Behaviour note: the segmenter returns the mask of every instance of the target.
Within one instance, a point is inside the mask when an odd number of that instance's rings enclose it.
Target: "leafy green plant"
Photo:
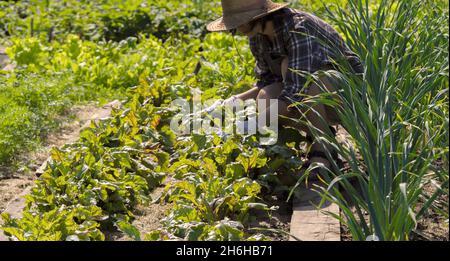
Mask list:
[[[140,34],[153,35],[162,39],[182,33],[188,33],[197,37],[206,35],[205,26],[209,19],[219,14],[219,1],[204,1],[200,4],[192,1],[131,0],[121,1],[77,1],[73,0],[45,1],[33,0],[29,1],[0,2],[0,36],[35,36],[39,35],[49,40],[65,38],[66,34],[78,34],[81,38],[95,41],[104,40],[119,41]]]
[[[186,48],[188,55],[193,54],[192,45],[181,42],[168,42],[165,51],[159,41],[152,39],[145,40],[136,45],[130,42],[110,43],[97,51],[87,47],[97,47],[93,43],[82,41],[77,37],[69,36],[65,44],[54,43],[48,53],[48,62],[29,60],[25,62],[40,64],[39,71],[80,73],[76,66],[81,61],[91,61],[90,53],[104,53],[113,60],[132,50],[149,49],[156,54],[152,64],[144,62],[146,67],[137,79],[140,85],[129,90],[130,97],[125,109],[116,111],[110,119],[95,123],[88,129],[82,132],[78,142],[53,151],[52,160],[44,174],[40,177],[28,198],[25,213],[30,214],[19,220],[5,217],[4,230],[13,237],[28,241],[38,238],[46,231],[49,240],[75,239],[72,229],[62,231],[32,228],[29,224],[38,221],[64,226],[74,222],[80,226],[84,223],[73,215],[67,215],[67,219],[48,214],[64,206],[66,213],[72,213],[80,207],[96,206],[101,215],[101,219],[94,213],[85,212],[86,219],[94,221],[82,239],[103,240],[102,232],[98,238],[98,230],[103,231],[115,227],[137,240],[142,238],[132,224],[134,205],[147,203],[149,191],[162,183],[166,176],[172,175],[180,181],[167,186],[169,201],[178,202],[173,211],[180,215],[169,215],[166,224],[173,224],[191,218],[193,214],[185,216],[181,214],[187,204],[196,205],[194,222],[205,222],[208,227],[206,234],[210,238],[237,239],[243,237],[242,225],[236,227],[236,223],[223,221],[230,218],[246,223],[250,208],[267,209],[263,203],[257,203],[260,185],[248,177],[252,171],[265,165],[264,150],[250,146],[256,141],[250,141],[244,146],[237,146],[230,140],[222,147],[220,138],[195,135],[177,141],[169,129],[167,124],[173,113],[167,107],[171,100],[177,98],[179,93],[189,94],[188,86],[179,84],[186,80],[204,90],[208,88],[204,81],[212,74],[186,75],[183,69],[187,66],[193,68],[197,61],[190,59],[182,60],[172,54],[175,49],[168,44],[175,44],[180,48]],[[203,56],[219,59],[211,49],[203,52]],[[230,41],[230,36],[214,36],[214,41]],[[189,165],[195,173],[185,173]],[[240,68],[234,68],[230,73],[236,73]],[[190,148],[182,153],[184,145]],[[173,230],[179,226],[168,226]],[[224,73],[231,68],[223,68]],[[200,43],[194,40],[197,48]],[[23,71],[30,70],[24,66]],[[86,77],[82,72],[80,78]]]
[[[125,227],[125,223],[130,221],[133,216],[131,211],[137,203],[144,203],[149,200],[148,195],[149,190],[160,184],[164,178],[163,172],[166,158],[164,152],[146,148],[153,142],[157,142],[158,138],[157,132],[147,127],[147,123],[153,121],[149,114],[152,110],[152,105],[140,107],[143,113],[139,114],[131,110],[119,111],[110,119],[95,123],[81,134],[80,141],[71,145],[67,145],[61,149],[54,149],[52,153],[52,159],[45,172],[36,183],[27,199],[24,218],[18,221],[5,216],[4,231],[21,240],[33,240],[37,239],[56,240],[72,239],[76,236],[81,239],[105,239],[98,227],[109,227],[117,222],[119,228]],[[43,227],[37,228],[31,225],[41,221]],[[76,233],[80,231],[85,231],[82,238]],[[60,215],[62,209],[66,214]],[[47,237],[41,238],[44,233]]]
[[[439,194],[443,193],[448,185],[448,171],[443,168],[436,168],[436,162],[448,157],[448,145],[443,145],[444,139],[448,144],[448,114],[445,120],[444,104],[448,105],[448,96],[442,95],[448,92],[448,33],[442,33],[444,21],[448,19],[448,11],[435,6],[439,11],[424,15],[418,10],[425,10],[425,2],[413,1],[382,1],[372,12],[368,7],[369,1],[357,0],[348,0],[349,9],[338,8],[338,13],[330,12],[330,19],[339,26],[351,48],[357,52],[364,62],[365,70],[363,77],[354,76],[344,62],[339,65],[343,73],[333,75],[339,83],[341,103],[325,97],[317,97],[318,102],[325,102],[337,108],[343,126],[349,134],[355,146],[345,146],[336,141],[331,135],[321,134],[321,140],[334,148],[349,163],[348,170],[339,170],[338,166],[333,166],[334,172],[328,172],[327,186],[319,188],[324,198],[338,204],[343,212],[343,217],[335,216],[347,225],[354,240],[364,240],[371,235],[375,235],[381,240],[409,240],[416,227],[418,222]],[[432,196],[424,199],[424,186],[430,182],[430,175],[432,170],[440,176],[441,182]],[[320,132],[309,123],[310,128],[317,137]]]

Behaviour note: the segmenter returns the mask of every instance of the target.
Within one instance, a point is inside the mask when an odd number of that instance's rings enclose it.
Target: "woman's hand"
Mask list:
[[[203,112],[205,112],[209,114],[211,114],[216,108],[221,107],[227,106],[234,103],[238,98],[235,96],[233,96],[225,100],[223,100],[221,99],[216,101],[210,106],[204,109]]]
[[[202,111],[209,114],[210,114],[217,108],[223,106],[224,100],[220,99],[220,100],[215,101],[211,106],[207,107]]]

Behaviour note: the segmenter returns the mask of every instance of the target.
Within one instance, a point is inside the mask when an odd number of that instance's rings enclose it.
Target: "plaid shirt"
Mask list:
[[[343,57],[349,62],[355,73],[363,73],[362,65],[358,57],[352,52],[348,48],[339,34],[328,24],[313,15],[303,12],[288,8],[275,12],[273,20],[274,24],[275,36],[273,44],[268,40],[267,36],[260,34],[250,38],[250,48],[256,59],[256,64],[255,71],[258,81],[256,85],[260,88],[276,82],[283,82],[284,86],[279,99],[289,102],[295,101],[299,101],[303,98],[297,94],[301,92],[306,93],[304,87],[306,79],[301,72],[312,73],[319,70],[323,70],[332,67],[333,61],[339,61]],[[267,59],[269,54],[271,58],[288,57],[288,69],[284,80],[280,73],[274,73]],[[280,64],[278,65],[281,69],[281,60],[278,60]]]

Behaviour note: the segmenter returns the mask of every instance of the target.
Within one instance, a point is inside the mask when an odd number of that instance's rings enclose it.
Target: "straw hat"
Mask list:
[[[257,19],[276,11],[287,6],[287,3],[274,3],[269,0],[221,0],[222,7],[223,11],[223,16],[207,25],[207,29],[210,31],[225,31],[229,30],[234,29],[255,19]]]

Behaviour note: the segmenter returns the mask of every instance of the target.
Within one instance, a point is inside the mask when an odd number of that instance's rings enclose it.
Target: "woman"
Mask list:
[[[339,88],[333,79],[321,77],[319,81],[308,85],[305,73],[313,73],[320,70],[334,70],[333,61],[338,61],[347,63],[354,73],[362,73],[362,66],[357,56],[349,50],[340,36],[331,26],[311,14],[287,8],[288,4],[274,3],[269,0],[222,0],[223,16],[206,26],[209,31],[229,31],[233,33],[237,31],[249,38],[250,48],[256,60],[255,72],[258,80],[254,88],[233,97],[232,99],[278,99],[278,111],[279,115],[297,119],[303,116],[320,132],[328,133],[330,129],[335,130],[330,125],[337,123],[337,114],[332,108],[319,104],[314,104],[310,109],[302,111],[288,106],[295,102],[300,104],[305,96],[315,96],[325,92],[335,92]],[[306,132],[312,145],[308,155],[309,163],[320,163],[328,168],[332,167],[326,155],[326,146],[313,141],[309,130],[304,126],[296,126]]]

